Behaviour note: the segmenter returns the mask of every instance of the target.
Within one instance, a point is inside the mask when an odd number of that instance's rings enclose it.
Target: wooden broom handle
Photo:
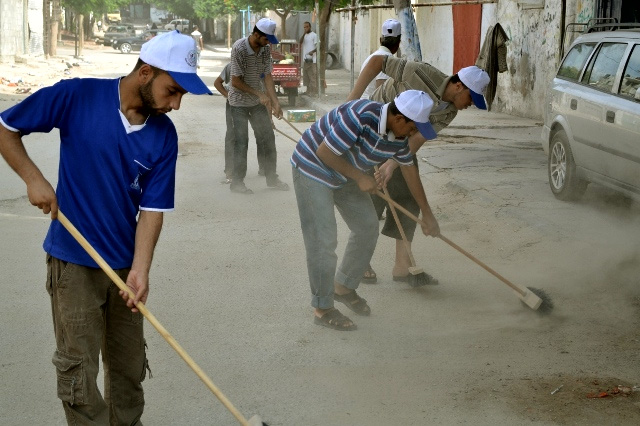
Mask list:
[[[290,126],[291,126],[301,137],[303,133],[290,122],[283,116],[282,119]]]
[[[521,295],[523,298],[527,293],[527,291],[519,286],[511,282],[497,272],[462,248],[441,234],[437,237],[473,261],[487,271],[506,284]],[[426,225],[423,221],[397,203],[381,191],[377,190],[377,195],[384,199],[406,215],[421,225]]]
[[[220,401],[243,426],[248,426],[249,424],[245,418],[232,404],[204,372],[161,324],[142,302],[138,302],[135,306],[169,344],[179,355]],[[98,253],[59,209],[56,217],[59,221],[70,233],[115,284],[122,290],[128,293],[130,298],[134,299],[135,295],[132,291]]]

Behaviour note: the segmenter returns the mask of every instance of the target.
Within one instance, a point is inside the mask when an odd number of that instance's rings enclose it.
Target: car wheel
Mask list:
[[[132,50],[132,46],[128,43],[122,43],[120,46],[120,51],[123,53],[130,53]]]
[[[576,200],[580,198],[585,192],[588,182],[579,178],[576,173],[576,167],[566,133],[562,129],[553,134],[550,145],[548,163],[548,174],[550,187],[555,197],[563,201]]]

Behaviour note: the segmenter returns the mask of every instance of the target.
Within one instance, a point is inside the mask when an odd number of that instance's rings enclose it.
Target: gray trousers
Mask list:
[[[378,220],[369,194],[361,191],[355,182],[350,180],[341,188],[333,189],[302,174],[297,168],[293,167],[293,179],[306,253],[308,273],[312,296],[311,303],[312,307],[326,309],[333,307],[334,281],[350,289],[357,289],[374,252],[378,236]],[[337,225],[334,208],[336,208],[351,231],[341,264],[338,269],[336,252],[337,242]]]

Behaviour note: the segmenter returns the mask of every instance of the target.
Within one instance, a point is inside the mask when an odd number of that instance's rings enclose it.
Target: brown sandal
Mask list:
[[[359,315],[366,316],[370,316],[371,310],[366,301],[366,300],[358,295],[355,290],[350,292],[343,295],[339,295],[334,292],[334,300],[345,304],[348,308],[354,312]]]
[[[314,323],[322,326],[341,331],[349,331],[356,330],[357,326],[347,317],[338,311],[337,309],[333,308],[327,312],[321,317],[314,316]],[[351,326],[346,324],[351,323]]]

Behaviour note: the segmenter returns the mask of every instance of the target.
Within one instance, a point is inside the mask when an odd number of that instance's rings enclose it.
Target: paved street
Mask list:
[[[440,280],[440,285],[414,289],[391,280],[395,242],[381,235],[372,263],[380,283],[359,287],[372,309],[371,317],[349,316],[359,325],[356,332],[337,332],[313,324],[303,246],[294,193],[270,190],[257,174],[255,143],[250,139],[246,185],[256,193],[250,196],[231,193],[223,183],[224,97],[214,97],[186,95],[181,109],[170,114],[180,138],[175,212],[167,214],[154,259],[148,308],[246,417],[258,414],[271,425],[390,425],[603,424],[634,425],[640,423],[640,391],[616,395],[614,386],[640,387],[640,205],[600,187],[590,186],[583,200],[571,204],[555,200],[547,184],[545,156],[540,145],[540,122],[492,112],[463,111],[449,128],[418,152],[423,183],[443,234],[518,285],[545,289],[554,300],[554,313],[542,317],[524,306],[507,286],[438,239],[416,236],[414,252],[418,265]],[[55,371],[51,361],[54,345],[42,243],[49,221],[26,198],[25,187],[4,162],[0,164],[0,289],[3,295],[0,301],[0,425],[64,425],[63,413],[56,395]],[[234,425],[234,419],[154,329],[146,323],[147,352],[153,377],[144,381],[147,404],[143,421],[146,425]],[[116,76],[128,73],[138,57],[103,48],[85,51],[86,62],[71,70],[77,75]],[[28,152],[55,186],[57,169],[57,139],[54,133],[25,137]],[[322,111],[337,105],[349,92],[349,71],[328,70],[326,98],[304,101]],[[228,51],[220,47],[205,52],[200,72],[210,86],[228,59]],[[276,134],[279,176],[291,185],[289,160],[294,143]],[[5,91],[0,93],[0,111],[24,97]],[[339,218],[339,257],[349,232]],[[295,138],[295,132],[284,123],[276,122],[276,127]],[[23,78],[37,80],[43,68],[33,69]],[[609,391],[609,398],[589,398],[589,394]],[[298,123],[300,131],[311,123]]]

